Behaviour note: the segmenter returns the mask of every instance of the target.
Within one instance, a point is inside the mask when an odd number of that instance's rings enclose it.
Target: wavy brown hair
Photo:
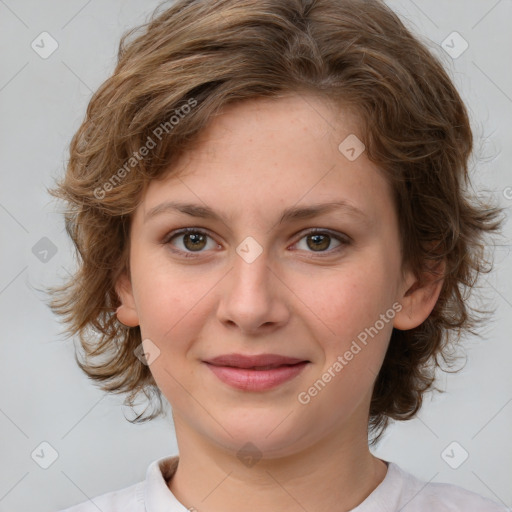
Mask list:
[[[151,414],[140,413],[132,422],[145,422],[163,413],[161,395],[148,366],[140,363],[133,351],[141,344],[140,327],[125,327],[116,318],[116,308],[121,305],[113,284],[128,266],[130,220],[149,182],[172,171],[172,160],[192,149],[199,133],[226,104],[252,98],[311,93],[357,111],[367,158],[378,165],[392,186],[400,227],[403,268],[411,267],[420,279],[442,260],[446,262],[442,292],[430,316],[419,327],[407,331],[393,330],[385,360],[376,380],[369,415],[369,430],[375,443],[391,420],[411,419],[421,406],[423,394],[433,387],[435,369],[446,359],[454,342],[467,332],[474,333],[483,312],[469,307],[467,300],[480,274],[493,268],[485,246],[485,236],[499,230],[501,210],[469,195],[468,160],[472,152],[473,139],[466,107],[441,63],[382,0],[178,0],[169,6],[160,5],[145,24],[122,35],[115,70],[90,99],[85,119],[71,141],[66,175],[50,193],[66,201],[66,228],[77,249],[78,271],[61,286],[52,288],[51,308],[64,318],[69,336],[78,335],[86,359],[75,358],[81,369],[107,392],[130,393],[125,402],[131,406],[140,392],[161,402]]]

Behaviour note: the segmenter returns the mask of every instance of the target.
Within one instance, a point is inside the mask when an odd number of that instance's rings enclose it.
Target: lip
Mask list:
[[[290,365],[302,362],[307,360],[275,354],[263,354],[250,356],[242,354],[232,353],[219,356],[205,361],[210,364],[218,366],[242,368],[246,369],[261,366],[273,366]]]
[[[309,364],[307,360],[274,354],[265,354],[250,356],[239,354],[227,354],[203,361],[214,374],[223,382],[237,389],[248,391],[262,391],[274,388],[296,377]],[[258,370],[254,367],[264,367]]]

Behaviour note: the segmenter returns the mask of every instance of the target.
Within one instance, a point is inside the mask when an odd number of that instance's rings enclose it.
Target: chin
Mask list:
[[[257,458],[265,457],[271,459],[289,456],[306,447],[305,438],[308,433],[296,431],[298,425],[282,421],[287,415],[281,415],[278,421],[261,420],[261,413],[259,414],[260,420],[252,421],[248,418],[231,423],[224,422],[223,426],[226,430],[220,427],[214,431],[222,437],[211,438],[213,432],[209,430],[208,435],[215,443],[230,451],[234,451],[239,458],[246,456]]]

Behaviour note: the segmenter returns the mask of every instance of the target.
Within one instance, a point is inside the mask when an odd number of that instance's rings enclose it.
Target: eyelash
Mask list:
[[[326,235],[339,241],[341,245],[333,250],[319,252],[314,254],[313,258],[320,257],[327,257],[349,245],[351,243],[351,239],[347,235],[333,234],[330,230],[315,228],[304,233],[297,243],[304,238],[308,236],[321,234],[322,235]],[[162,242],[163,245],[169,245],[172,252],[180,254],[187,258],[194,258],[198,257],[202,251],[198,251],[197,253],[183,251],[179,249],[172,248],[171,240],[181,235],[193,233],[194,234],[200,234],[212,238],[209,233],[199,228],[183,228],[172,232],[165,236]]]

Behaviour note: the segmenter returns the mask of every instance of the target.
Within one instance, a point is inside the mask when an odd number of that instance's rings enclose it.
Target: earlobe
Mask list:
[[[404,282],[404,291],[399,301],[403,308],[395,315],[393,325],[396,329],[403,330],[409,330],[419,326],[426,320],[434,308],[441,292],[444,281],[443,275],[445,266],[443,261],[437,265],[436,272],[427,272],[423,274],[423,282],[411,273],[409,273],[407,278]],[[442,273],[437,273],[440,267]]]
[[[125,271],[119,277],[115,287],[116,292],[120,300],[121,304],[116,310],[116,314],[119,322],[128,327],[135,327],[139,325],[139,320],[134,299],[132,287],[130,280]]]

